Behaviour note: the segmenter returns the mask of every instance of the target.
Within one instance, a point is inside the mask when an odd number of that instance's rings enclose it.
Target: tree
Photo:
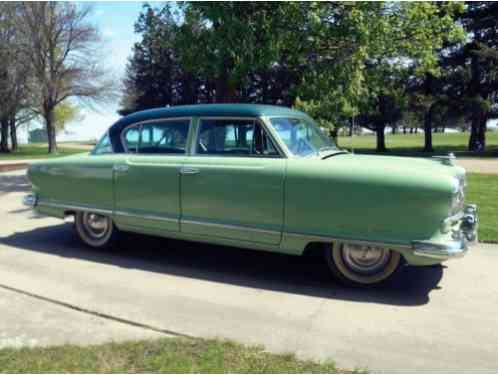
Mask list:
[[[490,2],[469,2],[459,20],[463,25],[469,36],[463,43],[450,46],[447,54],[443,60],[444,67],[450,75],[451,92],[458,94],[458,104],[464,111],[471,124],[471,132],[468,147],[472,151],[484,150],[486,142],[485,134],[487,121],[498,116],[496,109],[498,102],[498,3]]]
[[[125,79],[120,114],[126,114],[140,110],[168,105],[184,104],[187,100],[184,94],[186,84],[191,83],[186,80],[185,74],[179,63],[178,51],[176,47],[178,28],[170,5],[166,4],[163,8],[157,10],[146,3],[135,25],[135,32],[142,35],[142,40],[133,46],[133,56],[128,62]],[[197,96],[192,92],[190,100],[195,101]]]
[[[0,3],[0,62],[1,60],[0,70],[0,152],[5,152],[9,151],[8,142],[9,132],[10,136],[11,149],[15,150],[17,146],[16,120],[18,112],[25,110],[29,106],[28,102],[30,90],[28,86],[30,78],[30,73],[29,68],[22,56],[22,38],[19,32],[19,3]]]
[[[426,111],[425,118],[426,150],[432,150],[431,133],[430,126],[431,122],[432,106],[436,101],[430,98],[433,94],[431,78],[440,74],[437,57],[439,52],[446,42],[460,40],[464,37],[461,27],[454,22],[454,14],[462,8],[457,4],[445,4],[441,5],[424,2],[386,4],[383,9],[369,16],[369,20],[376,23],[369,28],[374,32],[368,46],[368,55],[366,67],[366,83],[369,95],[377,98],[370,99],[377,107],[373,117],[377,122],[371,129],[377,132],[377,150],[382,151],[386,150],[384,134],[386,124],[393,126],[402,116],[402,112],[409,103],[408,96],[410,88],[409,81],[421,77],[426,77],[422,95],[426,95],[422,101],[423,105],[419,104],[418,109]]]
[[[283,22],[282,18],[287,14],[284,9],[293,9],[294,5],[283,4],[221,3],[211,4],[185,3],[180,9],[181,15],[177,16],[168,4],[158,9],[146,4],[135,26],[135,31],[143,37],[133,48],[133,56],[128,63],[120,112],[124,114],[143,109],[168,105],[235,101],[292,105],[296,95],[292,88],[300,79],[299,69],[295,69],[286,50],[276,41],[284,38],[280,32],[286,27],[290,33],[292,22]]]
[[[75,105],[68,101],[64,101],[55,108],[54,113],[54,126],[57,133],[61,132],[65,130],[68,123],[76,121],[82,121],[84,117],[81,113],[79,107]]]
[[[295,5],[282,3],[226,2],[185,2],[183,8],[185,21],[181,28],[180,39],[182,45],[185,50],[181,61],[186,70],[193,73],[214,80],[215,102],[229,102],[238,101],[244,97],[243,88],[250,74],[262,70],[267,70],[279,60],[279,42],[282,37],[281,32],[290,27],[282,22],[286,11]],[[192,45],[199,48],[192,49]]]
[[[22,3],[20,8],[21,24],[23,36],[25,57],[29,63],[34,75],[34,81],[37,92],[36,110],[43,117],[48,137],[48,149],[49,153],[57,152],[56,131],[54,121],[54,112],[57,106],[69,98],[76,98],[86,104],[108,100],[113,93],[113,86],[112,81],[106,78],[106,73],[99,65],[98,44],[99,40],[97,31],[87,20],[91,8],[81,8],[72,3],[51,2],[47,3]]]

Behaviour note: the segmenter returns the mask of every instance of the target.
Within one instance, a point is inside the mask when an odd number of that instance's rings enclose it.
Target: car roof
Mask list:
[[[304,113],[287,107],[271,105],[255,104],[244,104],[235,103],[231,104],[208,104],[186,105],[156,108],[133,113],[122,118],[110,127],[109,134],[114,146],[120,149],[118,136],[123,128],[134,123],[150,120],[168,118],[199,117],[247,117],[278,116],[309,117]]]
[[[186,105],[157,108],[136,112],[121,119],[131,123],[155,118],[183,117],[200,116],[219,116],[223,117],[227,116],[252,117],[282,115],[305,115],[301,112],[287,107],[273,105],[251,104],[199,104],[195,105]]]

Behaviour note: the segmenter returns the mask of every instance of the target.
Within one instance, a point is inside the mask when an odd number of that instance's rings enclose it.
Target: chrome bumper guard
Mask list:
[[[37,203],[37,199],[36,195],[32,194],[30,194],[23,197],[23,204],[26,206],[31,207],[35,207]]]
[[[417,241],[413,242],[414,254],[420,256],[434,259],[445,260],[452,258],[456,258],[464,256],[468,250],[470,246],[477,242],[478,218],[477,206],[474,204],[469,204],[465,206],[459,227],[452,235],[453,240],[443,243],[438,243],[427,241]]]

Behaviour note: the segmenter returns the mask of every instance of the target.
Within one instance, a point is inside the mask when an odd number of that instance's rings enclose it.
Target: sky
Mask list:
[[[142,8],[143,2],[85,2],[92,5],[92,12],[88,20],[99,29],[102,40],[102,54],[105,59],[103,66],[110,70],[114,79],[121,81],[124,75],[127,59],[131,54],[134,43],[140,40],[140,36],[134,33],[134,25]],[[82,107],[83,120],[68,124],[66,131],[57,135],[58,141],[88,140],[102,137],[105,132],[119,117],[117,113],[119,106],[119,98],[114,102],[93,109]]]

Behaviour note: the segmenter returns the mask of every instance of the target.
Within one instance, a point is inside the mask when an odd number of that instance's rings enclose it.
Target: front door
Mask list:
[[[162,231],[179,231],[180,207],[180,188],[179,171],[185,160],[188,133],[190,125],[190,119],[166,119],[138,124],[130,127],[123,132],[123,139],[128,155],[124,163],[115,165],[115,220],[118,226],[129,229],[148,229]]]
[[[181,231],[185,233],[272,244],[280,244],[283,221],[283,192],[285,165],[286,160],[280,156],[258,120],[222,119],[201,119],[195,147],[195,154],[188,157],[181,174]]]

